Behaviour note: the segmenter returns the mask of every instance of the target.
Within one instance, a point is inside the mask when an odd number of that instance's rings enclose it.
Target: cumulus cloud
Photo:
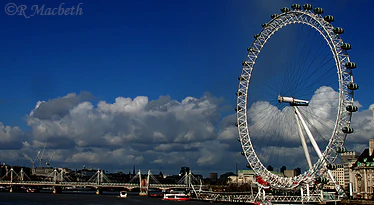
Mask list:
[[[373,118],[374,114],[372,108],[373,110],[373,103],[369,108],[368,110],[363,110],[359,112],[354,113],[354,114],[352,118],[352,126],[354,129],[354,133],[350,134],[347,138],[346,140],[349,146],[352,150],[357,150],[361,152],[362,147],[368,147],[368,140],[370,139],[374,139],[374,120]]]
[[[222,119],[220,112],[222,100],[208,94],[200,98],[188,97],[180,101],[172,100],[170,96],[162,96],[158,99],[150,101],[147,96],[140,96],[133,98],[119,97],[112,103],[101,101],[94,105],[89,101],[93,96],[87,92],[78,94],[71,94],[45,102],[38,102],[36,106],[31,112],[27,119],[28,125],[32,127],[33,144],[48,141],[48,148],[55,150],[70,150],[70,153],[55,153],[65,155],[61,160],[65,163],[115,164],[121,166],[146,163],[160,164],[164,163],[177,166],[186,166],[190,163],[198,166],[205,164],[215,164],[225,155],[215,152],[219,148],[224,153],[230,148],[230,144],[223,144],[217,141],[217,136],[227,136],[223,138],[234,138],[235,130],[227,131],[225,126],[221,131],[217,126]],[[231,127],[234,127],[234,121],[232,121]]]
[[[23,145],[22,144],[21,140],[24,134],[22,130],[18,127],[14,127],[6,126],[2,123],[0,121],[0,149],[14,149],[19,148]]]
[[[133,98],[119,97],[112,103],[101,101],[96,104],[92,104],[93,95],[87,92],[83,92],[79,94],[72,93],[65,96],[45,101],[37,102],[35,107],[27,117],[27,123],[31,128],[31,132],[26,132],[17,127],[11,127],[0,124],[0,144],[3,150],[0,154],[3,160],[16,162],[20,161],[26,165],[35,158],[38,150],[42,150],[46,141],[48,142],[44,157],[44,162],[53,156],[52,164],[56,166],[79,167],[85,165],[103,169],[130,170],[134,165],[143,169],[150,169],[175,170],[182,166],[189,166],[193,169],[212,171],[217,170],[233,171],[234,163],[239,161],[244,169],[245,158],[240,155],[241,147],[237,141],[238,133],[235,125],[236,115],[221,116],[220,112],[228,107],[222,100],[208,94],[198,98],[189,96],[180,101],[174,100],[169,96],[161,96],[155,100],[150,100],[145,96],[140,96]],[[271,164],[274,168],[289,164],[286,168],[306,167],[306,160],[299,160],[304,157],[292,108],[288,107],[279,108],[265,101],[260,101],[251,105],[248,111],[251,139],[258,155],[265,165]],[[310,102],[310,106],[300,109],[323,151],[323,145],[330,136],[322,136],[333,122],[336,110],[330,105],[337,101],[337,93],[329,87],[321,87],[314,94]],[[374,137],[373,132],[372,111],[362,109],[353,116],[353,126],[356,132],[347,138],[347,148],[361,152],[363,147],[367,146],[367,140]],[[310,122],[310,116],[319,116],[316,120]],[[309,144],[309,152],[313,149]],[[312,155],[312,161],[317,159]],[[35,164],[40,166],[45,164]]]

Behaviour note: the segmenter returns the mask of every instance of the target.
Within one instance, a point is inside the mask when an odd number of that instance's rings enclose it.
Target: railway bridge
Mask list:
[[[13,193],[14,188],[25,187],[48,187],[53,189],[53,193],[58,193],[62,191],[62,189],[77,188],[92,188],[96,189],[96,194],[102,193],[102,190],[106,188],[121,188],[129,190],[136,189],[140,189],[139,195],[148,195],[148,191],[150,188],[163,190],[175,188],[183,188],[187,189],[192,187],[193,182],[198,183],[195,177],[190,172],[185,175],[181,180],[174,184],[163,184],[158,181],[152,174],[150,170],[148,172],[147,177],[143,179],[140,171],[127,183],[111,182],[102,170],[98,170],[88,181],[83,182],[71,181],[65,176],[63,171],[58,172],[56,169],[51,173],[49,174],[48,178],[53,179],[50,181],[32,181],[26,174],[22,169],[18,174],[11,168],[9,172],[5,176],[0,179],[0,186],[5,186],[9,187],[9,191]]]

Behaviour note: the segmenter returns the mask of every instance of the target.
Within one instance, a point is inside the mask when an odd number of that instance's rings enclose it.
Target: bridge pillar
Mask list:
[[[58,186],[54,186],[53,189],[53,193],[52,191],[53,194],[62,193],[62,188]]]
[[[96,194],[98,195],[103,193],[102,189],[98,188],[96,188]]]
[[[146,188],[141,188],[139,194],[141,196],[148,196],[148,189]]]

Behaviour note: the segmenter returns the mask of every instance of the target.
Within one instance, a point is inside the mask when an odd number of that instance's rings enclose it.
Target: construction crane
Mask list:
[[[32,165],[32,169],[34,169],[34,167],[35,163],[39,156],[40,152],[39,150],[38,153],[35,158],[36,159],[33,159],[26,154],[25,153],[23,154],[26,159],[30,160],[30,164]]]
[[[39,166],[42,167],[42,163],[44,155],[44,152],[46,147],[47,141],[46,141],[44,145],[43,151],[42,151],[40,156],[39,159]]]
[[[51,155],[49,159],[50,160],[47,160],[45,164],[49,167],[51,161],[53,157],[53,155]]]

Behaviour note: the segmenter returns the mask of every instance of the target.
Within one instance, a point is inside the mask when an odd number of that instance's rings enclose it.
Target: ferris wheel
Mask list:
[[[290,8],[282,8],[280,14],[272,14],[270,22],[262,24],[262,31],[254,36],[255,40],[248,49],[248,53],[244,62],[239,80],[236,111],[239,140],[243,150],[242,154],[246,157],[249,166],[261,180],[276,189],[294,189],[304,185],[322,181],[327,173],[336,185],[330,170],[336,169],[335,161],[339,153],[347,152],[344,145],[347,135],[354,131],[351,125],[352,113],[357,111],[358,107],[354,105],[354,91],[358,89],[358,85],[354,81],[352,70],[356,68],[356,64],[351,61],[347,51],[351,49],[351,45],[343,41],[341,36],[344,32],[343,28],[333,26],[334,17],[330,15],[323,16],[323,8],[313,8],[311,4],[293,4]],[[296,176],[287,177],[270,170],[270,163],[286,163],[305,164],[305,170]],[[278,41],[278,34],[285,39]],[[283,155],[283,160],[277,156]]]

